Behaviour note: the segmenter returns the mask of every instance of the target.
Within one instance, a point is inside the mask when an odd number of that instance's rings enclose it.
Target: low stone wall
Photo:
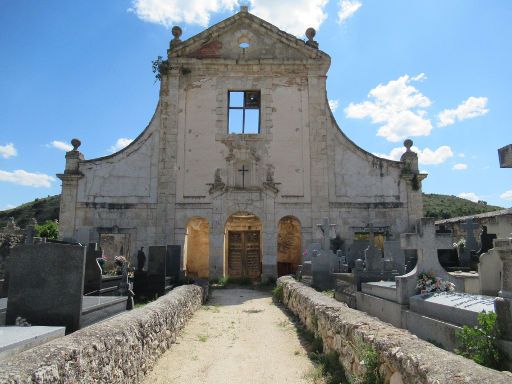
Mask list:
[[[385,384],[414,383],[444,384],[449,383],[476,383],[503,384],[512,382],[512,374],[508,372],[499,372],[480,366],[472,361],[448,352],[420,339],[406,331],[392,326],[362,312],[355,310],[286,276],[278,279],[278,284],[283,286],[283,301],[286,307],[294,313],[308,329],[322,338],[325,352],[335,351],[339,353],[341,362],[347,374],[355,377],[364,373],[365,367],[358,359],[358,346],[362,343],[373,348],[378,354],[380,372]]]
[[[91,383],[95,382],[108,383],[138,383],[152,367],[161,354],[165,352],[176,339],[177,333],[200,306],[202,302],[202,289],[195,285],[180,286],[157,300],[142,307],[85,328],[70,335],[24,352],[9,360],[0,363],[0,383]]]

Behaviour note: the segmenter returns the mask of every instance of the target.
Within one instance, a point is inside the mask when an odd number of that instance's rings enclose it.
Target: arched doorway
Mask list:
[[[257,216],[248,212],[237,212],[229,217],[225,226],[225,267],[224,271],[225,275],[234,278],[242,278],[259,279],[261,276],[262,267],[261,248],[262,250],[261,241],[262,238],[261,233],[262,226],[261,222]]]
[[[302,249],[301,226],[300,221],[296,218],[292,216],[285,216],[279,221],[278,228],[277,253],[277,266],[278,276],[281,276],[295,273],[299,264],[301,264],[301,247]]]
[[[189,220],[187,224],[186,235],[184,249],[184,265],[186,270],[187,276],[202,278],[208,278],[209,274],[209,226],[207,218],[195,217]]]

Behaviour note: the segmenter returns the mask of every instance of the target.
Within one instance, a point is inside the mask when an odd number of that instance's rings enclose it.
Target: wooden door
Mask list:
[[[259,278],[261,274],[260,247],[260,231],[228,231],[228,273],[229,277],[238,278],[248,278],[255,279]]]

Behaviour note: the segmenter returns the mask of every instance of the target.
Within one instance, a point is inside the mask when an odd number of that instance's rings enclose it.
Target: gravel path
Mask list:
[[[283,312],[273,304],[270,293],[247,289],[234,288],[213,290],[208,305],[202,307],[187,324],[176,342],[159,360],[144,382],[148,384],[163,383],[226,383],[231,384],[312,383],[314,379],[314,367],[298,338],[293,324]]]

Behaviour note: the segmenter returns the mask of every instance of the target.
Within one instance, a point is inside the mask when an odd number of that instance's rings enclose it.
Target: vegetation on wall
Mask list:
[[[58,235],[59,231],[58,222],[55,220],[46,220],[43,224],[39,224],[35,226],[36,236],[39,237],[44,237],[48,239],[52,239],[54,240],[58,239]]]

